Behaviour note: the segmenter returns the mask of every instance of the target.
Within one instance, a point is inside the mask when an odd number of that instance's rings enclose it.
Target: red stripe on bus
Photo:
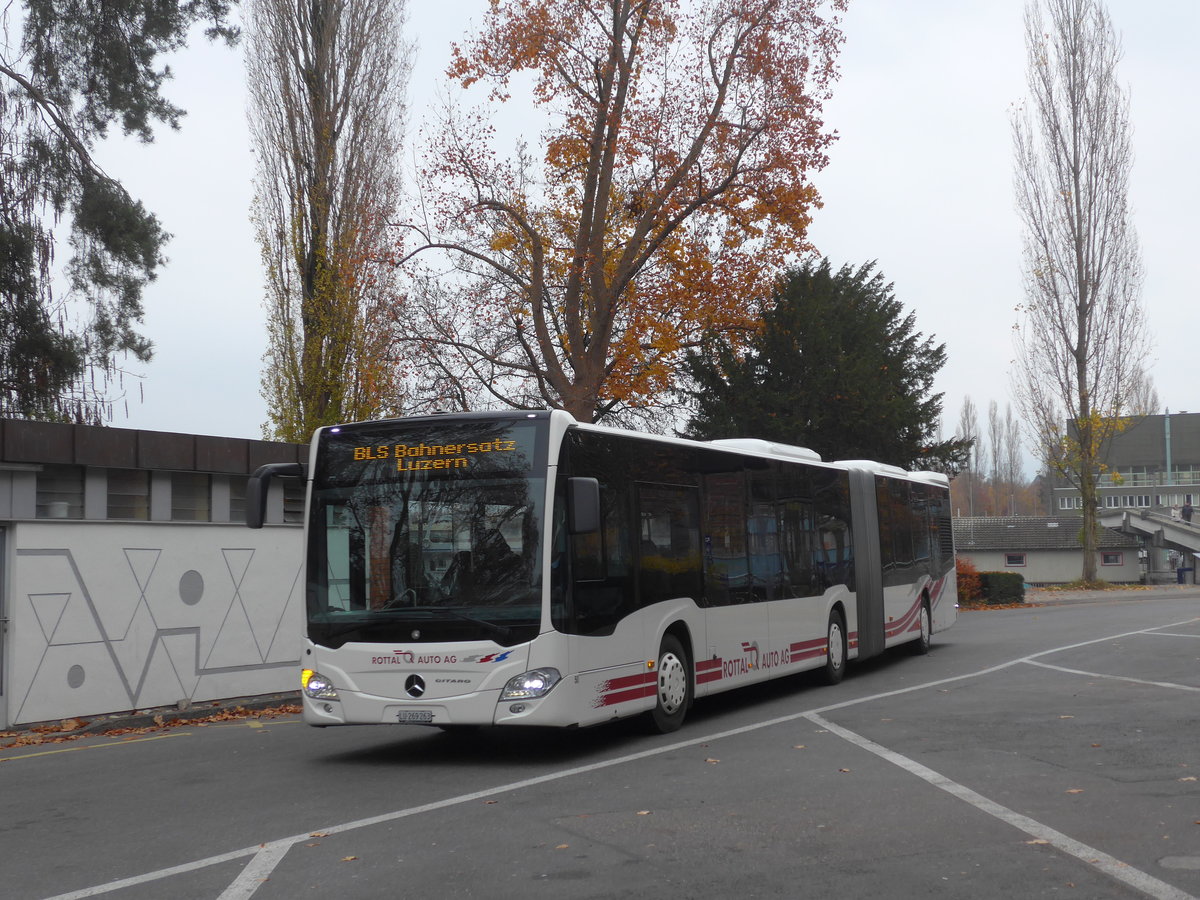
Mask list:
[[[910,609],[898,620],[888,624],[885,630],[886,637],[893,637],[907,630],[913,630],[909,627],[917,617],[923,599],[919,597]]]
[[[824,644],[817,648],[803,652],[792,653],[789,660],[794,663],[802,660],[825,656],[826,654],[826,647]]]
[[[803,653],[815,649],[823,649],[826,643],[826,638],[822,637],[815,639],[791,644],[789,649],[791,654]]]
[[[604,683],[601,688],[602,691],[619,691],[638,686],[654,683],[656,680],[656,673],[651,671],[633,675],[620,677],[609,680]]]
[[[652,683],[646,685],[622,691],[607,693],[600,698],[602,706],[608,706],[654,696],[657,689],[657,684]]]

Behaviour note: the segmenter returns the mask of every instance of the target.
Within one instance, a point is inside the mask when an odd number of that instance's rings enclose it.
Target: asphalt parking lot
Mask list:
[[[958,897],[1200,897],[1200,757],[1195,748],[1200,695],[1200,592],[1170,590],[965,613],[924,658],[892,653],[857,667],[834,689],[796,677],[701,702],[679,734],[648,737],[632,723],[581,732],[489,732],[453,736],[411,726],[311,730],[291,718],[181,727],[122,738],[91,737],[52,748],[20,747],[0,751],[0,776],[8,811],[1,826],[0,882],[11,897],[452,897],[807,896],[816,894]]]

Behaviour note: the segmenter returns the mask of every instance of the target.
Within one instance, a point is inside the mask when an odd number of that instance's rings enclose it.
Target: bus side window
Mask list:
[[[721,606],[749,602],[752,598],[752,589],[747,554],[746,527],[746,504],[744,472],[738,471],[705,475],[704,557],[705,591],[708,606]]]
[[[853,537],[850,524],[849,477],[843,470],[812,470],[817,532],[814,565],[817,571],[821,591],[835,584],[845,584],[853,591],[854,585]]]
[[[817,563],[817,535],[809,467],[789,464],[781,467],[778,485],[777,508],[780,553],[783,572],[782,597],[806,597],[821,593]]]
[[[571,535],[569,539],[571,546],[571,590],[577,631],[583,634],[611,634],[620,620],[634,610],[634,595],[630,569],[628,516],[620,494],[601,482],[601,530],[595,533]]]
[[[752,591],[755,600],[774,600],[784,595],[780,592],[784,584],[783,565],[780,549],[778,518],[776,514],[776,492],[778,480],[778,466],[773,463],[767,463],[761,468],[749,469],[750,504],[747,541]]]
[[[643,606],[669,599],[688,597],[699,602],[702,582],[698,491],[694,487],[640,484],[637,489],[640,554],[638,573],[639,603]]]

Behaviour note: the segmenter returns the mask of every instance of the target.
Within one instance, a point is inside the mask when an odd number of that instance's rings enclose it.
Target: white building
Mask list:
[[[0,729],[20,724],[294,690],[302,625],[303,583],[301,568],[303,496],[298,487],[276,485],[268,506],[268,527],[253,532],[242,525],[247,475],[264,462],[306,462],[305,447],[282,443],[0,419]]]

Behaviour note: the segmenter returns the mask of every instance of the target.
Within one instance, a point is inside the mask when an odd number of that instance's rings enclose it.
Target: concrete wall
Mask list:
[[[302,528],[279,524],[255,532],[239,524],[83,521],[19,521],[6,526],[3,573],[8,624],[0,715],[0,727],[79,716],[296,689],[304,594],[301,568]]]
[[[1039,550],[1026,552],[1026,564],[1023,568],[1006,566],[1006,553],[997,551],[976,551],[968,553],[959,550],[958,557],[969,559],[978,571],[1013,572],[1022,575],[1026,583],[1037,584],[1063,584],[1078,580],[1082,574],[1082,558],[1078,548],[1070,550]],[[1138,583],[1142,577],[1137,548],[1119,550],[1123,555],[1123,564],[1119,566],[1098,565],[1097,575],[1102,580],[1114,583]]]

